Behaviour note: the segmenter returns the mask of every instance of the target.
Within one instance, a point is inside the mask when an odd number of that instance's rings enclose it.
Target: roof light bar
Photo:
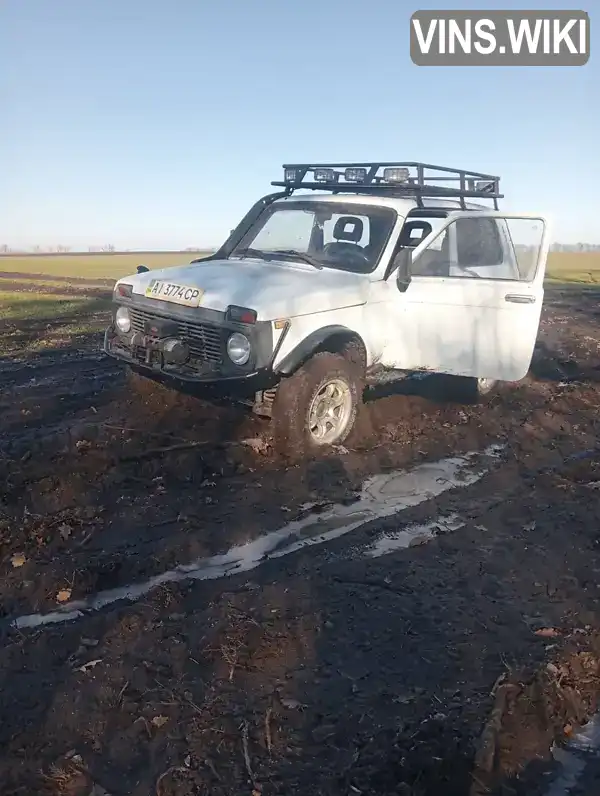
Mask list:
[[[497,187],[495,181],[476,181],[474,185],[474,189],[479,192],[494,193]]]
[[[383,181],[390,183],[406,183],[410,178],[410,173],[408,168],[395,168],[385,168],[383,171]]]
[[[456,169],[417,162],[360,162],[356,163],[294,164],[284,165],[284,180],[271,183],[285,188],[288,195],[300,188],[311,190],[329,190],[337,193],[344,192],[366,194],[408,196],[416,198],[419,204],[424,197],[453,198],[460,200],[463,207],[465,198],[479,198],[492,199],[497,210],[497,199],[503,198],[499,188],[500,177],[464,169]]]
[[[351,182],[360,183],[365,182],[367,177],[367,169],[358,167],[359,168],[347,168],[344,173],[344,177],[347,182]]]
[[[334,169],[328,168],[316,168],[314,171],[314,177],[315,181],[320,182],[336,182],[336,173]]]
[[[293,168],[285,168],[284,173],[284,181],[287,183],[294,183],[298,181],[301,173],[299,169]]]

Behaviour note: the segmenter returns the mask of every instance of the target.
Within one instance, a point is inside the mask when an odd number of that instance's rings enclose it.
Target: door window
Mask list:
[[[544,229],[541,219],[476,217],[467,216],[453,221],[444,229],[414,261],[412,271],[413,276],[436,276],[469,279],[479,279],[531,281],[535,275]]]
[[[500,224],[504,227],[506,236],[510,243],[510,248],[514,254],[519,280],[529,282],[533,280],[536,274],[545,230],[543,219],[531,218],[515,218],[501,219]]]

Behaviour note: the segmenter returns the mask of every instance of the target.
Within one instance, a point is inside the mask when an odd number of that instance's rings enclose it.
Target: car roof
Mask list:
[[[397,211],[401,215],[405,216],[413,209],[419,207],[417,201],[411,198],[387,196],[374,194],[326,193],[303,193],[295,192],[291,196],[279,198],[274,204],[283,204],[287,202],[294,202],[299,200],[303,202],[324,202],[365,205],[384,207],[389,207]],[[462,207],[460,200],[441,198],[424,198],[421,209],[426,210],[426,208],[456,210],[465,209],[473,211],[479,210],[483,211],[491,209],[483,205],[466,201]]]

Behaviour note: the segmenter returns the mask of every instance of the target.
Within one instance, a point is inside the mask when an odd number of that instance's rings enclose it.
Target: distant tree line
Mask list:
[[[130,252],[135,253],[142,250],[136,249],[118,249],[112,244],[89,246],[85,249],[75,249],[66,245],[59,245],[43,247],[36,245],[32,246],[30,249],[12,248],[5,244],[0,244],[0,255],[28,255],[58,254],[105,253],[125,253]],[[172,249],[173,252],[197,252],[207,250],[211,248],[206,246],[202,247],[187,247],[183,249]]]
[[[600,251],[600,244],[590,244],[586,243],[568,244],[556,243],[551,245],[550,250],[560,252],[560,251],[567,252],[589,252]]]
[[[33,246],[29,249],[18,249],[12,248],[5,244],[0,244],[0,255],[21,254],[21,255],[32,254],[36,255],[69,253],[73,254],[84,253],[121,253],[141,251],[137,249],[118,249],[112,244],[89,246],[84,250],[74,250],[68,245],[59,245],[44,247],[37,245]],[[600,243],[595,244],[579,242],[574,244],[555,243],[550,246],[550,251],[557,252],[593,252],[600,251]],[[210,246],[194,246],[181,249],[172,249],[173,252],[197,252],[211,250]],[[535,248],[517,243],[516,248],[523,249]]]

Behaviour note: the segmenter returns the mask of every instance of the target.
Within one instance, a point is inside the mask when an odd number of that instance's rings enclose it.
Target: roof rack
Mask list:
[[[359,162],[353,163],[301,164],[284,164],[284,181],[273,181],[272,185],[286,188],[289,194],[298,189],[319,190],[325,191],[409,197],[417,199],[419,207],[423,206],[422,198],[451,198],[460,200],[461,207],[466,208],[465,198],[493,199],[495,210],[499,209],[497,199],[503,198],[499,191],[500,177],[483,173],[416,162]],[[305,181],[307,174],[313,178]],[[452,186],[446,183],[459,183]]]

